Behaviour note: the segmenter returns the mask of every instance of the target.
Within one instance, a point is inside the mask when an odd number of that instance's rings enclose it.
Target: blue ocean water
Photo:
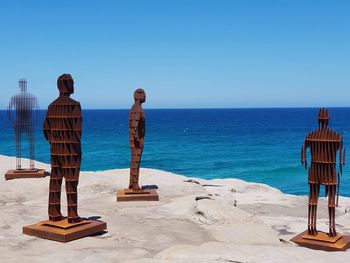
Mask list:
[[[283,108],[281,109],[176,109],[146,110],[146,134],[145,147],[142,162],[142,167],[156,168],[192,177],[207,178],[238,178],[249,181],[265,183],[277,188],[286,193],[297,194],[308,194],[307,173],[300,164],[300,149],[306,133],[313,129],[317,128],[317,117],[318,109],[310,108]],[[129,167],[130,151],[128,143],[129,138],[128,129],[128,110],[83,110],[83,154],[82,169],[86,171],[93,171]],[[0,111],[0,154],[14,156],[15,152],[14,135],[11,125],[7,120],[6,111]],[[345,145],[350,142],[350,108],[331,108],[332,119],[329,126],[339,131],[344,137]],[[49,146],[42,134],[41,125],[45,112],[40,110],[39,114],[36,141],[36,160],[49,163]],[[345,167],[341,182],[341,195],[350,196],[350,168]]]

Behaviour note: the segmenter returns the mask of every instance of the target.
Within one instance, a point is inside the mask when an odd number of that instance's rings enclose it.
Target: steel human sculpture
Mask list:
[[[317,203],[319,196],[320,185],[325,185],[326,194],[328,197],[329,223],[329,236],[334,237],[337,235],[335,227],[335,208],[338,204],[339,186],[339,177],[342,172],[342,168],[344,164],[345,148],[343,153],[343,140],[340,134],[335,131],[328,128],[330,117],[328,110],[324,108],[319,111],[318,119],[319,127],[317,130],[311,132],[306,136],[304,144],[301,151],[301,163],[307,168],[306,150],[310,147],[311,157],[311,165],[308,171],[308,181],[310,190],[309,197],[308,229],[308,233],[315,236],[317,233],[316,225],[317,207]],[[338,151],[339,153],[339,170],[337,174],[336,161]]]
[[[12,170],[8,171],[5,175],[5,179],[28,178],[43,177],[45,172],[43,169],[36,169],[34,164],[34,160],[35,128],[37,114],[36,111],[39,108],[37,100],[35,96],[27,92],[27,81],[24,79],[20,79],[18,83],[19,83],[20,93],[12,97],[9,103],[8,108],[8,117],[12,124],[14,128],[16,145],[16,170]],[[30,166],[29,169],[23,169],[22,164],[22,141],[23,137],[28,137]]]
[[[346,249],[350,244],[350,238],[346,236],[341,235],[336,232],[335,223],[335,209],[338,204],[340,178],[345,162],[345,149],[343,149],[343,137],[337,132],[329,128],[330,115],[328,109],[324,108],[319,110],[318,121],[319,128],[309,133],[306,137],[301,150],[301,162],[308,171],[309,196],[308,213],[308,227],[307,231],[291,240],[297,243],[309,247],[328,250]],[[328,199],[329,226],[329,230],[328,234],[318,231],[316,227],[317,213],[317,207],[320,190],[320,185],[324,185]],[[311,158],[311,164],[308,168],[307,159],[307,149],[310,148]],[[339,170],[336,166],[338,153],[339,155]],[[344,246],[338,244],[344,244],[349,243],[349,244]]]
[[[81,159],[81,154],[82,116],[80,103],[69,97],[74,93],[74,83],[72,77],[68,74],[64,74],[58,78],[57,84],[60,94],[58,98],[49,105],[44,122],[43,129],[46,140],[50,143],[51,163],[52,167],[50,181],[49,205],[48,210],[50,221],[59,221],[63,219],[60,208],[61,185],[64,177],[65,181],[68,207],[68,223],[75,223],[81,221],[77,209],[77,189],[79,178]]]
[[[142,107],[142,103],[146,102],[146,95],[144,89],[137,89],[134,93],[134,100],[135,102],[131,108],[129,114],[129,134],[130,132],[129,143],[131,152],[130,173],[129,188],[117,192],[117,201],[155,201],[159,200],[157,192],[153,189],[144,189],[140,187],[139,182],[140,167],[141,159],[144,147],[145,129],[145,113]]]
[[[49,186],[49,193],[48,212],[49,220],[32,226],[25,227],[23,230],[25,234],[51,239],[64,242],[68,241],[102,231],[107,228],[105,222],[94,220],[88,220],[80,218],[78,214],[78,197],[77,188],[79,180],[80,167],[82,156],[81,144],[82,128],[82,115],[81,106],[79,102],[72,99],[70,95],[74,93],[74,81],[70,74],[63,74],[58,78],[57,83],[59,91],[59,97],[50,104],[47,111],[43,126],[44,135],[46,139],[50,144],[51,164],[51,174]],[[61,188],[63,177],[65,180],[65,186],[67,198],[68,214],[68,219],[64,218],[61,213]],[[61,228],[61,234],[54,236],[56,228]],[[48,225],[53,227],[52,229],[42,228],[43,225]],[[74,232],[73,238],[68,235]]]
[[[140,191],[141,189],[139,185],[140,164],[144,146],[145,128],[145,115],[144,111],[142,107],[142,103],[144,103],[146,99],[146,95],[143,89],[137,89],[134,94],[134,98],[135,102],[131,109],[129,113],[129,130],[130,134],[129,143],[131,152],[130,175],[129,189],[131,189],[134,191]]]

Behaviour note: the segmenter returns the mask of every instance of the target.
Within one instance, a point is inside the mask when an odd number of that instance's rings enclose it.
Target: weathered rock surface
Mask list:
[[[235,179],[226,179],[206,180],[186,177],[158,170],[141,169],[141,185],[157,185],[160,198],[160,202],[116,202],[115,191],[124,188],[128,185],[128,168],[110,171],[82,172],[79,185],[79,212],[82,217],[98,217],[107,223],[107,233],[74,241],[64,244],[22,235],[22,226],[32,224],[47,218],[47,207],[49,178],[36,179],[0,180],[0,262],[139,262],[143,263],[168,262],[190,263],[235,262],[333,262],[350,262],[350,252],[323,252],[298,247],[287,240],[306,229],[307,221],[307,197],[282,194],[279,190],[262,184],[250,183]],[[336,220],[339,232],[350,234],[350,198],[341,197]],[[327,232],[327,213],[326,202],[323,197],[320,201],[318,228]],[[3,174],[15,165],[15,158],[0,156],[0,172]],[[62,197],[62,213],[66,214],[65,191],[63,186]],[[37,167],[49,170],[49,165],[38,163]]]

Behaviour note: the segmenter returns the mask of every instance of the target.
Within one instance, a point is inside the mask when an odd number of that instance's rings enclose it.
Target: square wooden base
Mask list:
[[[154,189],[146,189],[138,191],[134,191],[129,189],[126,189],[122,190],[118,190],[117,193],[117,200],[118,202],[125,201],[159,201],[159,197],[156,190]]]
[[[312,249],[328,251],[346,251],[350,246],[350,236],[343,235],[339,234],[335,237],[329,237],[328,234],[321,231],[319,231],[317,235],[313,236],[308,234],[307,231],[305,231],[290,240],[291,241],[299,245],[300,246],[307,247]]]
[[[40,222],[36,224],[23,227],[23,234],[56,241],[63,242],[68,242],[77,239],[95,234],[101,232],[105,230],[107,226],[105,222],[96,220],[84,220],[78,223],[68,223],[67,219],[62,220],[54,222],[48,220]]]
[[[24,178],[41,178],[46,176],[45,170],[43,169],[23,169],[19,170],[10,170],[6,172],[5,177],[6,180]]]

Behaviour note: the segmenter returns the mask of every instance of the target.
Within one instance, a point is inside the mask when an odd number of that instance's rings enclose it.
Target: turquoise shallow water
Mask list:
[[[250,181],[265,183],[278,188],[286,193],[297,194],[308,194],[307,174],[300,163],[300,149],[307,131],[317,128],[317,117],[318,109],[309,108],[305,109],[202,109],[146,110],[146,140],[142,163],[143,167],[160,169],[192,177],[209,178],[238,178]],[[129,166],[130,152],[128,142],[128,110],[84,110],[83,115],[83,156],[82,169],[92,171],[119,168],[125,168]],[[15,156],[14,135],[10,124],[6,118],[6,111],[0,111],[0,154]],[[345,145],[350,142],[350,108],[331,108],[332,119],[329,126],[338,130],[344,137]],[[49,147],[42,134],[40,126],[45,112],[40,110],[38,121],[36,152],[36,160],[49,163]],[[345,167],[341,183],[341,195],[350,196],[350,168]]]

